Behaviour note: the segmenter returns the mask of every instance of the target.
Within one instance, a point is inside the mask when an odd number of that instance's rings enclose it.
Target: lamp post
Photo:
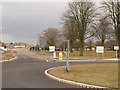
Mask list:
[[[39,34],[39,41],[38,39],[39,46],[40,50],[41,49],[42,43],[42,39],[43,35],[41,34]]]
[[[0,26],[0,34],[1,32],[0,36],[1,34],[0,39],[0,43],[1,45],[0,46],[2,46],[2,26]],[[3,56],[4,51],[2,50],[0,50],[0,60]]]
[[[45,42],[44,38],[45,30],[44,33],[43,31],[41,35],[40,33],[39,40],[39,45],[42,50],[42,45],[43,47],[43,51],[45,48]]]
[[[40,45],[42,51],[43,39],[43,34],[41,34],[40,37]]]

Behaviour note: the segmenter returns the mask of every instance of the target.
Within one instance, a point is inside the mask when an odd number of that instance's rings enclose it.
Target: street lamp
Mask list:
[[[45,45],[44,47],[45,43],[44,36],[45,32],[45,31],[41,33],[43,34],[40,34],[39,39],[39,45],[42,50],[42,46],[44,51],[45,47]]]
[[[0,46],[2,46],[2,26],[0,26],[0,31],[1,35],[0,40],[1,40],[0,43],[1,45]],[[5,52],[2,50],[0,50],[0,58],[4,57],[3,56],[2,54]]]

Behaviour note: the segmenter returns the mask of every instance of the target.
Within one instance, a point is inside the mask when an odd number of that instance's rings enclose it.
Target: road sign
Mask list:
[[[0,47],[0,54],[4,53],[5,49],[4,47]]]
[[[114,50],[119,50],[119,46],[114,46]]]
[[[104,46],[96,46],[96,52],[99,53],[104,53]]]
[[[0,50],[4,51],[6,49],[4,47],[0,47]]]
[[[118,55],[117,51],[119,50],[119,46],[114,46],[114,50],[116,50],[116,58]]]
[[[104,46],[96,46],[96,50],[97,56],[98,58],[98,53],[101,53],[103,58],[104,54]]]
[[[13,44],[13,42],[11,42],[8,44],[12,46]]]
[[[49,46],[49,50],[50,52],[54,52],[55,50],[55,46]]]

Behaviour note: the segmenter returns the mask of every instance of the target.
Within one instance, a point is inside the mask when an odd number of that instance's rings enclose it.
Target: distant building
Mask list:
[[[24,48],[28,46],[28,44],[22,43],[14,43],[14,48]]]
[[[91,47],[89,46],[85,46],[85,50],[88,51],[95,51],[95,46],[91,46]]]

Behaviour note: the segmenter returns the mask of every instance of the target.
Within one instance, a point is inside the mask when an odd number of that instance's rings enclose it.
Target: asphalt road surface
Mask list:
[[[77,88],[79,87],[67,84],[61,83],[57,81],[55,81],[45,76],[44,71],[49,68],[52,67],[60,65],[65,65],[64,63],[50,62],[49,63],[43,60],[38,59],[29,57],[24,55],[19,55],[19,58],[13,61],[3,63],[2,66],[2,88]]]
[[[54,62],[56,61],[51,62],[47,62],[44,60],[38,58],[32,57],[28,55],[22,54],[18,53],[20,54],[17,54],[17,58],[18,57],[16,60],[8,62],[4,62],[2,65],[2,88],[82,88],[80,87],[79,87],[63,83],[56,81],[51,79],[46,76],[45,77],[44,71],[49,68],[57,66],[65,65],[65,62]],[[80,62],[79,63],[83,64],[86,62]],[[74,63],[73,63],[71,64],[76,64]]]

